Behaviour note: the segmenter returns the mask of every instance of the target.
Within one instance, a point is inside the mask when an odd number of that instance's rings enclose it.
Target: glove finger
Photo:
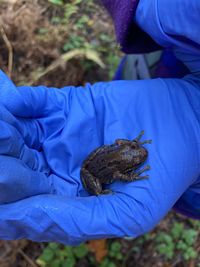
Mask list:
[[[30,168],[33,170],[36,170],[47,174],[51,171],[48,165],[44,156],[43,152],[39,152],[35,149],[31,149],[25,144],[23,139],[19,132],[11,125],[5,122],[0,120],[0,144],[1,142],[0,150],[0,154],[3,155],[11,156],[19,159],[24,163]]]
[[[0,158],[0,203],[7,203],[11,202],[31,196],[41,194],[49,193],[53,193],[54,189],[52,179],[52,177],[45,174],[41,172],[31,170],[31,169],[20,160],[16,158],[1,155]]]
[[[0,120],[6,122],[16,128],[19,132],[23,138],[26,144],[30,147],[32,147],[39,150],[41,149],[44,138],[44,132],[40,124],[37,120],[33,119],[15,118],[12,113],[9,112],[4,106],[0,104]]]
[[[27,114],[26,112],[27,116],[29,111],[27,104],[22,97],[18,91],[16,87],[13,83],[6,75],[3,71],[0,70],[0,95],[1,103],[3,103],[14,115],[14,111],[17,109],[19,113],[23,111],[24,110],[26,110]]]
[[[65,92],[54,88],[47,88],[43,86],[36,87],[24,86],[20,87],[16,87],[8,77],[0,70],[0,78],[1,86],[0,95],[1,103],[8,109],[6,110],[2,105],[0,112],[0,119],[6,121],[16,127],[23,137],[26,144],[30,147],[37,149],[41,149],[44,141],[47,137],[57,131],[59,132],[63,126],[66,122],[65,120],[68,104],[67,102],[68,100],[66,91],[70,92],[70,87],[66,88]],[[53,115],[54,113],[58,113],[57,116]],[[17,120],[13,115],[18,116]]]
[[[1,103],[3,103],[10,112],[17,116],[28,117],[34,116],[32,108],[35,106],[34,110],[37,110],[39,103],[43,104],[44,102],[42,101],[37,101],[35,98],[36,102],[32,102],[33,100],[32,98],[30,103],[26,102],[26,98],[23,97],[17,88],[13,83],[6,75],[6,74],[1,71],[0,72],[0,82],[1,86],[0,95]],[[43,100],[43,96],[43,95],[38,92],[38,96],[42,97],[40,100]]]
[[[31,149],[25,144],[20,134],[13,126],[6,123],[0,120],[0,130],[1,128],[0,135],[0,155],[10,156],[20,160],[21,164],[27,165],[25,166],[30,169],[31,174],[33,170],[37,173],[39,178],[41,172],[48,176],[54,188],[54,191],[56,194],[69,196],[73,197],[77,195],[77,184],[75,181],[67,182],[55,174],[52,173],[52,171],[47,163],[43,152],[38,152],[37,150]],[[13,177],[11,173],[12,180],[18,180],[17,176],[22,177],[20,171]],[[5,187],[5,175],[3,175],[3,184]],[[12,162],[8,167],[12,166]],[[9,180],[8,178],[9,186],[10,184]],[[12,160],[10,158],[10,163]],[[28,196],[32,195],[30,193]],[[34,180],[37,181],[37,179]],[[0,200],[1,203],[1,197]],[[40,193],[40,188],[39,191]]]
[[[42,117],[49,116],[51,112],[54,112],[54,107],[59,110],[63,108],[64,105],[67,110],[67,103],[66,94],[61,93],[55,88],[48,88],[44,86],[30,87],[32,86],[22,86],[16,87],[8,77],[0,70],[0,85],[1,83],[0,92],[0,97],[1,101],[10,112],[14,115],[19,117],[28,118],[37,118]],[[66,90],[70,91],[70,87],[67,87]]]

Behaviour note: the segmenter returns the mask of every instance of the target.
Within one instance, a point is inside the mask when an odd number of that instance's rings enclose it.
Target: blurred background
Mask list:
[[[4,0],[0,0],[0,68],[4,70],[17,85],[37,85],[41,84],[53,87],[62,87],[68,85],[82,85],[88,82],[92,82],[111,80],[123,55],[116,42],[112,22],[108,15],[98,1],[92,0]],[[76,247],[70,247],[52,243],[34,243],[26,240],[16,241],[0,241],[0,267],[36,267],[40,266],[53,267],[145,267],[200,267],[200,222],[192,220],[171,212],[159,225],[154,231],[136,239],[115,239],[91,241]]]

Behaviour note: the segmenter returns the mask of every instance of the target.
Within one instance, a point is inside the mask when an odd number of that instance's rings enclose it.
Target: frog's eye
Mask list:
[[[138,147],[138,142],[137,141],[133,141],[131,145],[132,148],[134,148]]]

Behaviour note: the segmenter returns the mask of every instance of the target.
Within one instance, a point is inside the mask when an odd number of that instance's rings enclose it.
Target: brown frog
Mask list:
[[[150,169],[149,165],[146,166],[138,172],[134,172],[138,167],[142,165],[147,158],[148,152],[142,145],[146,143],[151,143],[151,140],[147,140],[142,142],[140,140],[145,131],[141,131],[138,137],[132,140],[122,139],[117,139],[114,144],[110,145],[104,145],[100,147],[93,151],[83,163],[81,170],[81,179],[84,186],[87,191],[94,195],[105,194],[113,191],[107,190],[103,190],[102,187],[103,184],[109,184],[116,180],[119,180],[129,182],[141,179],[148,178],[148,176],[139,176],[143,172]]]

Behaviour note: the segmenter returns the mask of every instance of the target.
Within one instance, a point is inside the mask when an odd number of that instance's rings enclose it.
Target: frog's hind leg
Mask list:
[[[135,172],[130,174],[134,175],[133,176],[133,179],[136,180],[144,179],[149,177],[149,175],[143,176],[141,176],[139,175],[148,170],[150,170],[150,165],[146,165],[146,166],[136,173]]]
[[[106,194],[104,195],[110,194],[114,194],[114,192],[113,191],[109,189],[106,189],[102,191],[102,194]]]
[[[139,175],[145,171],[150,169],[150,166],[148,165],[146,166],[138,172],[137,173],[133,172],[125,174],[118,172],[120,171],[115,172],[113,176],[115,180],[119,180],[129,182],[137,180],[144,179],[149,177],[148,175],[144,176],[141,176]]]
[[[138,176],[140,175],[136,173],[125,174],[117,173],[116,174],[118,178],[116,179],[118,179],[125,182],[131,182],[133,181],[145,179],[149,177],[149,175],[142,176]]]
[[[132,179],[130,173],[126,174],[122,173],[118,171],[114,173],[113,178],[115,180],[125,181],[128,182],[132,181]]]
[[[146,166],[142,168],[142,169],[137,172],[138,176],[139,175],[145,171],[150,170],[151,169],[150,165],[146,165]]]
[[[81,170],[81,180],[83,184],[84,188],[92,194],[94,195],[98,195],[102,193],[102,186],[98,179],[91,174],[87,169],[83,168]]]

